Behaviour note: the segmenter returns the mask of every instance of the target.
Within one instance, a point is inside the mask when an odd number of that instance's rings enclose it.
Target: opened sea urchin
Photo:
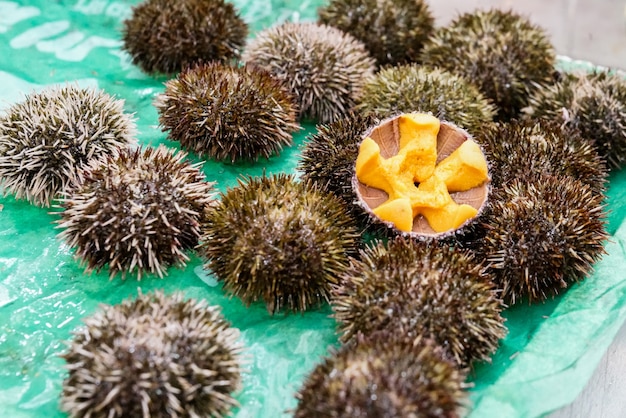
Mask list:
[[[424,43],[434,30],[434,19],[428,5],[421,0],[331,0],[329,4],[319,10],[320,21],[325,24],[336,27],[353,36],[363,42],[379,66],[392,65],[413,62],[417,60]]]
[[[165,92],[158,97],[155,104],[159,112],[161,125],[171,139],[178,140],[184,148],[221,160],[226,159],[232,161],[243,159],[255,160],[260,156],[267,158],[281,150],[283,146],[291,144],[292,139],[291,134],[300,127],[295,120],[297,111],[292,95],[276,80],[263,70],[248,67],[238,68],[216,63],[195,66],[180,73],[177,78],[167,82]]]
[[[194,63],[211,61],[228,62],[235,59],[239,56],[248,33],[247,25],[238,14],[233,4],[223,0],[147,0],[134,7],[131,18],[124,21],[124,27],[122,31],[123,48],[130,54],[133,63],[140,66],[145,72],[171,74],[179,71]]]
[[[268,177],[250,178],[224,193],[220,201],[209,212],[203,229],[205,233],[202,239],[201,252],[208,260],[207,268],[212,270],[227,292],[236,295],[249,304],[258,300],[264,301],[269,312],[288,311],[302,311],[329,299],[331,286],[338,284],[338,276],[345,271],[349,263],[349,256],[355,252],[357,236],[352,219],[346,212],[340,200],[306,182],[297,182],[293,176],[280,174]]]
[[[354,344],[347,345],[322,361],[306,379],[297,396],[299,403],[294,414],[296,418],[341,417],[367,418],[390,417],[435,417],[458,418],[466,403],[465,380],[464,372],[458,370],[457,366],[443,355],[442,350],[426,339],[400,338],[390,332],[379,332]]]
[[[127,300],[116,306],[104,305],[95,313],[84,319],[84,327],[76,331],[67,351],[62,357],[66,360],[69,375],[63,383],[60,407],[72,417],[114,418],[129,417],[223,417],[236,403],[231,394],[240,387],[240,355],[242,348],[238,340],[239,332],[222,317],[217,307],[208,306],[204,301],[184,300],[181,292],[166,296],[161,291],[150,294],[140,295],[134,300]]]
[[[505,120],[516,117],[527,103],[538,84],[551,82],[554,73],[555,55],[554,49],[546,32],[523,17],[511,11],[493,9],[488,11],[477,11],[461,15],[445,27],[438,29],[424,46],[421,58],[423,64],[442,68],[462,76],[479,87],[482,93],[493,101],[499,108],[498,117]]]
[[[298,104],[301,118],[310,118],[322,123],[333,121],[346,114],[355,105],[365,81],[374,71],[374,62],[362,43],[351,36],[333,27],[311,23],[285,23],[260,32],[246,47],[242,57],[244,61],[265,69],[282,81],[295,96]]]
[[[57,88],[49,88],[41,92],[28,95],[25,100],[9,107],[5,115],[0,116],[0,186],[7,192],[14,194],[17,199],[24,199],[37,206],[49,206],[54,197],[76,179],[79,170],[93,160],[116,154],[123,148],[134,142],[135,124],[131,116],[123,112],[123,101],[114,99],[102,90],[85,89],[70,85]]]
[[[186,154],[182,152],[176,154],[164,147],[141,150],[128,150],[115,157],[91,164],[82,173],[82,181],[72,186],[61,199],[62,212],[58,227],[65,229],[59,234],[72,247],[76,248],[76,255],[86,265],[88,271],[99,270],[108,265],[111,279],[119,272],[136,274],[138,279],[147,272],[163,276],[168,265],[184,265],[189,258],[184,252],[195,247],[198,242],[203,212],[213,199],[211,183],[206,182],[198,164],[192,164],[184,161]]]
[[[402,238],[396,238],[385,245],[381,243],[363,250],[359,261],[355,260],[343,276],[342,285],[334,291],[332,303],[335,317],[338,321],[342,342],[350,341],[359,333],[369,335],[377,331],[385,330],[410,337],[422,336],[435,341],[460,365],[467,365],[474,360],[488,361],[506,332],[501,314],[503,306],[481,263],[474,258],[470,252],[447,245],[428,245]]]

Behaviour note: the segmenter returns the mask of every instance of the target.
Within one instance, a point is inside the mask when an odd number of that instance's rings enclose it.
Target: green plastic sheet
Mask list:
[[[113,304],[151,289],[183,290],[188,297],[200,298],[221,306],[225,317],[240,329],[248,361],[241,391],[236,397],[241,406],[232,412],[235,417],[268,417],[289,416],[296,404],[294,394],[307,374],[338,340],[328,306],[300,315],[269,315],[261,303],[247,308],[238,299],[226,297],[214,277],[203,272],[200,259],[194,257],[185,269],[170,269],[167,277],[108,281],[108,272],[86,275],[67,246],[59,240],[53,222],[58,218],[48,211],[8,197],[0,197],[0,417],[64,417],[57,405],[65,373],[60,355],[75,328],[102,303]],[[509,333],[490,364],[478,364],[471,374],[471,417],[537,417],[572,401],[583,388],[626,316],[626,263],[624,245],[626,237],[625,214],[626,173],[616,172],[611,177],[608,201],[610,241],[607,245],[608,254],[597,265],[593,275],[560,297],[540,305],[515,307],[506,311]],[[51,85],[71,82],[83,86],[96,86],[126,101],[126,111],[136,114],[140,143],[149,147],[164,144],[175,149],[179,147],[157,128],[157,115],[152,103],[155,95],[163,91],[165,79],[146,76],[130,63],[128,56],[120,50],[120,27],[135,1],[83,0],[0,1],[0,112],[29,93]],[[308,124],[294,139],[294,145],[277,157],[254,164],[226,164],[207,160],[202,167],[208,179],[216,182],[219,191],[234,186],[241,175],[259,175],[263,173],[294,172],[302,143],[314,127]],[[234,2],[254,32],[284,20],[314,20],[320,1],[239,0]],[[587,64],[561,59],[561,67],[590,69]]]

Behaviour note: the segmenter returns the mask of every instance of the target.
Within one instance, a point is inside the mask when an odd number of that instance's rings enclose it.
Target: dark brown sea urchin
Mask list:
[[[294,414],[294,418],[342,417],[363,418],[397,417],[442,418],[457,418],[466,405],[465,374],[452,362],[444,357],[441,349],[428,340],[404,338],[389,332],[379,332],[367,338],[361,338],[358,343],[344,346],[320,363],[306,379],[297,396],[299,403]]]
[[[325,24],[336,27],[363,42],[379,66],[394,65],[413,62],[417,60],[424,43],[434,30],[434,19],[426,2],[419,0],[332,0],[319,10],[320,21]]]
[[[184,161],[186,154],[182,152],[176,153],[163,147],[142,150],[126,151],[117,156],[92,164],[82,172],[83,180],[68,190],[61,200],[62,211],[58,227],[64,229],[59,235],[66,240],[69,246],[76,248],[76,254],[87,266],[88,271],[99,270],[108,265],[111,279],[119,272],[136,274],[138,279],[147,272],[163,276],[168,265],[184,265],[188,258],[184,251],[194,248],[198,242],[203,212],[213,199],[211,183],[206,182],[198,164],[192,164]]]
[[[150,294],[140,295],[134,300],[127,300],[116,306],[101,306],[100,310],[84,319],[85,326],[75,332],[67,352],[63,354],[70,374],[63,383],[60,407],[72,417],[112,418],[133,417],[223,417],[236,403],[231,394],[240,387],[240,356],[242,348],[238,340],[240,333],[224,320],[217,307],[209,307],[204,301],[184,300],[181,292],[166,296],[161,291]]]
[[[506,332],[501,314],[503,306],[482,265],[469,252],[447,245],[428,245],[402,238],[396,238],[385,245],[381,243],[363,250],[359,261],[355,260],[342,278],[342,284],[333,291],[332,305],[344,342],[351,341],[359,332],[368,335],[380,330],[384,330],[411,337],[423,336],[436,342],[459,364],[464,366],[470,364],[473,360],[488,361]]]
[[[130,55],[134,64],[138,65],[146,72],[171,74],[179,71],[194,63],[211,61],[228,62],[238,58],[248,33],[247,24],[242,20],[233,4],[223,0],[147,0],[134,7],[131,18],[125,21],[122,33],[123,47]]]
[[[24,101],[12,105],[0,119],[0,186],[7,192],[38,206],[49,206],[54,197],[76,179],[79,170],[93,160],[117,154],[120,149],[134,143],[135,123],[131,116],[123,112],[123,101],[114,99],[102,90],[86,89],[71,85],[50,89],[28,95]]]
[[[290,93],[266,71],[249,67],[238,68],[216,63],[198,65],[182,72],[174,79],[167,82],[165,92],[157,98],[155,104],[159,112],[159,120],[163,130],[169,131],[169,138],[179,141],[184,148],[220,160],[257,160],[259,156],[267,158],[279,152],[283,146],[291,144],[292,138],[291,134],[300,128],[296,120],[297,108]]]
[[[362,43],[351,36],[333,27],[311,23],[285,23],[258,33],[256,37],[248,43],[242,56],[243,61],[263,68],[271,73],[284,83],[295,96],[299,107],[299,118],[311,118],[323,123],[338,119],[354,107],[359,96],[364,82],[374,71],[374,62]]]
[[[337,198],[320,190],[307,182],[297,182],[293,176],[279,174],[268,177],[250,178],[224,193],[220,201],[209,212],[203,229],[205,233],[202,239],[201,252],[208,260],[207,266],[223,284],[226,291],[239,297],[246,303],[262,300],[271,314],[280,311],[303,311],[329,299],[331,286],[337,284],[339,275],[348,267],[350,254],[354,254],[358,237],[352,220],[345,211]]]

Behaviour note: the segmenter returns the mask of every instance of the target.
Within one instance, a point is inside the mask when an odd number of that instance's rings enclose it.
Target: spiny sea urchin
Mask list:
[[[336,27],[363,42],[379,66],[403,64],[416,61],[425,42],[434,30],[434,19],[428,5],[421,0],[331,0],[328,5],[318,10],[321,23]]]
[[[494,192],[490,215],[483,224],[486,234],[477,250],[479,257],[486,259],[489,273],[498,288],[502,290],[503,300],[513,303],[527,297],[529,302],[540,301],[557,294],[573,283],[582,279],[592,271],[592,265],[604,254],[604,242],[608,237],[605,228],[605,217],[602,194],[596,193],[587,185],[569,176],[555,176],[543,173],[512,179]]]
[[[325,359],[307,377],[297,395],[299,401],[294,418],[340,417],[369,418],[386,417],[434,417],[457,418],[466,405],[465,373],[444,356],[441,349],[431,341],[419,338],[401,338],[389,332],[379,332],[367,338],[361,338],[358,344],[346,345]]]
[[[412,64],[382,69],[364,85],[362,98],[358,108],[367,114],[371,114],[383,118],[406,112],[429,112],[438,118],[455,124],[473,134],[484,124],[492,121],[495,114],[495,110],[488,100],[484,98],[477,88],[464,79],[446,71],[438,69],[432,69]]]
[[[306,182],[297,182],[292,175],[279,174],[268,177],[250,178],[224,193],[220,201],[208,213],[201,245],[201,252],[208,260],[207,268],[213,271],[228,292],[238,296],[247,304],[262,299],[271,314],[281,310],[292,311],[302,311],[329,299],[331,286],[337,284],[339,275],[349,266],[349,256],[356,251],[357,234],[352,219],[346,212],[338,199]]]
[[[0,186],[20,199],[24,199],[38,206],[49,206],[55,195],[77,179],[77,171],[92,160],[117,154],[119,150],[133,143],[136,129],[133,118],[123,112],[123,100],[116,100],[101,90],[80,88],[72,84],[56,88],[48,88],[38,93],[31,93],[21,102],[12,105],[0,119]]]
[[[567,74],[558,81],[552,85],[543,86],[531,97],[529,107],[525,109],[528,117],[553,119],[565,124],[565,126],[581,132],[584,137],[594,142],[600,155],[607,160],[610,167],[617,168],[621,167],[626,160],[626,79],[623,74],[604,71],[596,71],[591,73],[577,74]]]
[[[292,139],[291,134],[300,127],[295,120],[297,111],[292,95],[276,80],[263,70],[249,67],[232,67],[217,63],[198,65],[182,72],[174,79],[167,82],[165,92],[157,98],[155,104],[159,112],[159,120],[163,130],[169,131],[169,138],[179,141],[184,148],[194,151],[200,155],[206,155],[219,160],[257,160],[260,155],[267,158],[281,150],[283,146],[291,144]]]
[[[506,332],[501,315],[502,303],[485,273],[483,265],[472,256],[471,252],[446,245],[428,245],[399,237],[384,244],[380,243],[362,250],[360,260],[353,260],[350,268],[342,277],[341,285],[334,289],[332,303],[335,317],[338,321],[342,342],[351,341],[359,332],[368,335],[383,329],[411,337],[422,336],[438,343],[459,365],[467,365],[474,360],[488,361]]]
[[[605,162],[598,154],[594,146],[575,131],[565,130],[557,122],[545,121],[513,121],[509,123],[495,123],[484,127],[475,138],[484,147],[487,158],[491,165],[491,176],[493,187],[499,187],[518,177],[522,178],[531,173],[542,173],[571,176],[590,186],[597,193],[604,193],[608,174]]]
[[[333,27],[311,23],[285,23],[262,31],[246,46],[242,57],[244,61],[266,69],[284,83],[295,96],[299,107],[299,118],[311,118],[322,123],[333,121],[346,114],[356,103],[365,80],[374,72],[374,62],[362,43],[351,36]]]
[[[138,65],[146,72],[171,74],[179,71],[194,63],[211,61],[228,62],[239,57],[248,33],[247,25],[238,14],[233,4],[223,0],[147,0],[133,8],[132,16],[124,22],[122,33],[123,47],[130,55],[134,64]]]
[[[59,235],[72,247],[76,248],[76,255],[86,265],[88,271],[101,269],[108,264],[111,279],[119,272],[136,274],[138,279],[146,272],[163,276],[168,265],[184,265],[189,258],[184,252],[195,247],[200,236],[200,226],[205,208],[213,201],[213,183],[206,182],[198,164],[194,164],[184,161],[186,154],[182,152],[177,153],[162,147],[129,150],[90,165],[81,172],[82,180],[70,188],[59,201],[64,211],[60,213],[59,227],[64,229]]]
[[[524,17],[514,12],[493,9],[486,11],[479,10],[459,16],[448,25],[437,30],[425,45],[422,51],[421,60],[423,64],[442,68],[463,76],[479,87],[481,91],[499,107],[498,118],[506,120],[517,116],[525,105],[538,83],[550,83],[554,74],[555,54],[547,33]]]
[[[218,307],[208,306],[204,301],[184,300],[181,292],[166,296],[161,291],[150,294],[140,295],[134,300],[127,300],[116,306],[102,305],[99,311],[84,319],[84,327],[76,331],[67,351],[62,357],[66,360],[69,373],[63,384],[61,408],[73,417],[115,418],[128,417],[186,417],[223,416],[237,403],[231,394],[240,387],[240,358],[242,347],[238,340],[239,332],[222,317]]]

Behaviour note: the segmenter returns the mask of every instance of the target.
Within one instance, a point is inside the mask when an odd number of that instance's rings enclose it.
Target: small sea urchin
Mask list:
[[[477,88],[464,79],[449,72],[438,69],[431,69],[413,64],[382,69],[364,85],[362,98],[358,108],[366,114],[373,114],[380,118],[384,118],[401,113],[414,112],[429,112],[439,119],[451,122],[473,134],[484,124],[492,121],[495,114],[495,109],[488,100],[484,98]]]
[[[242,348],[238,340],[239,332],[224,319],[217,308],[208,306],[204,301],[184,300],[181,292],[166,296],[161,291],[150,294],[140,295],[134,300],[127,300],[116,306],[102,306],[99,311],[84,319],[84,327],[76,331],[67,351],[62,357],[66,360],[69,373],[63,384],[61,408],[73,417],[114,418],[129,417],[222,417],[237,403],[231,394],[240,387],[240,357]]]
[[[604,254],[604,243],[608,236],[605,230],[605,216],[603,204],[603,194],[594,192],[589,186],[569,176],[555,176],[544,173],[512,179],[495,192],[490,215],[484,223],[486,234],[477,250],[481,258],[486,259],[489,273],[498,288],[502,290],[502,299],[514,303],[526,297],[530,302],[543,300],[562,291],[575,282],[583,279],[592,269],[592,265]]]
[[[319,10],[320,21],[325,24],[336,27],[363,42],[379,66],[403,64],[416,61],[424,43],[434,30],[434,19],[428,5],[421,0],[331,0],[329,4]]]
[[[488,361],[506,332],[500,312],[504,308],[492,284],[488,279],[482,265],[467,251],[446,245],[428,245],[402,238],[396,238],[385,245],[380,243],[362,251],[360,260],[354,260],[350,268],[342,277],[342,285],[334,289],[332,302],[335,318],[338,320],[343,342],[350,341],[359,333],[369,335],[381,329],[410,337],[422,336],[438,343],[459,365],[467,365],[474,360]]]
[[[160,115],[159,119],[163,130],[169,131],[169,138],[180,141],[182,147],[219,160],[256,160],[260,156],[267,158],[281,150],[283,146],[291,144],[292,139],[291,134],[300,127],[295,120],[297,111],[292,95],[276,80],[263,70],[246,67],[238,68],[216,63],[198,65],[182,72],[174,79],[167,82],[165,92],[157,98],[155,103]]]
[[[59,228],[65,229],[59,234],[70,246],[76,248],[76,254],[87,266],[87,270],[99,270],[108,264],[111,278],[119,272],[136,274],[138,279],[147,272],[163,276],[167,266],[175,264],[184,265],[188,258],[184,251],[194,248],[198,242],[203,212],[213,199],[211,183],[206,182],[198,164],[192,164],[184,161],[186,154],[182,152],[176,154],[164,147],[122,151],[119,156],[94,163],[84,169],[81,175],[83,180],[69,188],[62,198],[60,206],[65,210],[60,213]]]
[[[8,109],[5,115],[0,116],[0,186],[20,199],[24,199],[37,206],[48,206],[56,195],[77,179],[77,172],[92,160],[115,154],[134,142],[135,124],[131,116],[123,112],[123,101],[114,99],[102,90],[86,89],[71,85],[61,87],[49,88],[41,92],[28,95],[24,101],[15,104]]]
[[[422,50],[421,61],[426,65],[439,67],[463,76],[468,80],[478,86],[484,95],[491,99],[499,108],[498,117],[505,120],[516,117],[524,106],[528,104],[529,97],[539,83],[550,83],[554,74],[555,54],[546,32],[523,17],[513,12],[494,9],[463,14],[451,22],[448,26],[438,29],[431,37]]]
[[[544,118],[556,120],[564,124],[568,128],[580,131],[583,137],[592,141],[598,149],[599,154],[606,159],[611,168],[620,168],[626,160],[626,80],[623,74],[612,73],[604,71],[597,71],[586,74],[568,74],[552,85],[544,86],[531,97],[529,107],[525,109],[529,118]]]
[[[362,43],[351,36],[333,27],[311,23],[285,23],[260,32],[246,47],[242,57],[244,61],[267,70],[284,83],[295,96],[299,107],[299,118],[311,118],[323,123],[338,119],[354,107],[359,96],[364,82],[374,71],[374,62]]]
[[[281,174],[268,177],[250,178],[224,193],[219,203],[208,212],[200,251],[208,260],[207,268],[213,271],[228,293],[239,296],[246,304],[263,299],[269,312],[288,311],[302,311],[329,299],[331,286],[337,284],[339,275],[348,267],[350,254],[354,254],[358,236],[351,217],[346,213],[340,201],[335,197],[314,187],[309,182],[297,182],[293,176]]]
[[[247,24],[242,20],[233,4],[222,0],[147,0],[133,8],[132,16],[124,22],[122,33],[123,47],[130,55],[134,64],[138,65],[146,72],[171,74],[179,71],[194,63],[211,61],[228,62],[239,56],[248,33]]]
[[[367,338],[361,338],[358,344],[348,344],[322,361],[306,379],[297,396],[299,403],[294,414],[295,418],[340,417],[368,418],[387,417],[434,417],[457,418],[466,405],[465,376],[453,362],[445,358],[441,349],[428,340],[420,339],[401,338],[388,332],[379,332]]]

